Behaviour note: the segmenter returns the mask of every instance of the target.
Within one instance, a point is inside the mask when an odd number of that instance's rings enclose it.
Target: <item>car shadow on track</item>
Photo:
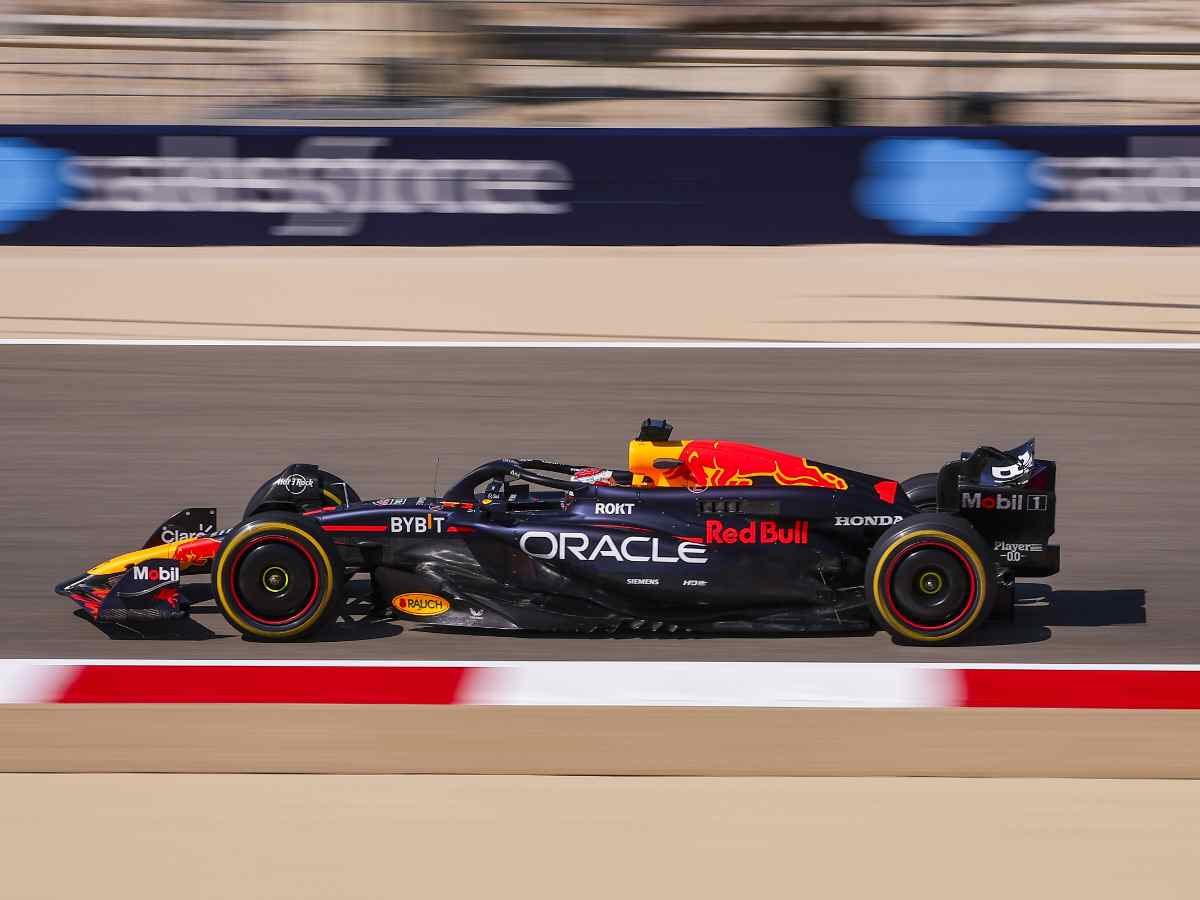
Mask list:
[[[1142,624],[1146,622],[1145,591],[1140,589],[1096,591],[1058,591],[1045,584],[1023,584],[1018,586],[1016,600],[1011,621],[992,621],[979,631],[967,644],[979,646],[990,646],[1039,642],[1051,638],[1053,627],[1099,627]]]
[[[807,633],[795,632],[752,633],[745,631],[732,631],[724,633],[678,631],[673,633],[665,631],[631,631],[627,630],[584,632],[560,631],[528,631],[509,629],[459,628],[429,624],[419,626],[418,631],[442,634],[462,634],[468,631],[473,634],[522,640],[591,641],[689,641],[722,640],[752,638],[758,640],[841,637],[862,636],[866,633],[861,630],[838,632],[827,630]]]
[[[134,624],[96,623],[82,610],[76,610],[75,615],[92,624],[111,640],[199,641],[239,638],[239,634],[214,632],[203,621],[206,617],[215,616],[220,620],[221,614],[206,584],[189,584],[181,587],[190,601],[189,616],[161,623],[138,623]],[[351,592],[344,616],[321,633],[302,640],[308,643],[351,642],[393,637],[403,633],[404,627],[399,621],[370,617],[371,604],[357,584]]]
[[[1097,591],[1057,591],[1044,584],[1019,584],[1011,621],[992,620],[965,644],[969,646],[995,646],[1042,642],[1052,637],[1052,627],[1103,627],[1146,623],[1145,591],[1140,589]],[[185,587],[192,599],[191,616],[160,625],[131,626],[104,624],[95,626],[112,640],[161,640],[198,641],[239,637],[235,634],[218,634],[202,622],[203,617],[220,614],[204,586],[190,585]],[[598,641],[631,640],[689,641],[752,637],[759,639],[835,638],[843,635],[831,632],[750,634],[743,632],[725,634],[681,632],[554,633],[472,629],[473,634],[522,639]],[[407,629],[397,620],[370,617],[370,603],[360,591],[353,591],[347,609],[348,615],[320,634],[306,640],[315,643],[353,642],[398,636]],[[462,633],[461,629],[444,628],[432,624],[417,626],[418,631]],[[91,619],[80,609],[75,614],[91,623]],[[862,637],[863,631],[845,633]]]
[[[140,623],[136,625],[123,625],[111,623],[93,623],[90,617],[78,610],[76,615],[92,624],[111,640],[189,641],[193,642],[241,637],[236,634],[218,634],[194,616],[219,615],[219,610],[212,606],[205,605],[191,608],[191,616],[164,623]],[[402,634],[405,629],[401,623],[388,619],[365,618],[341,619],[317,635],[302,639],[301,643],[344,643],[392,637]],[[242,639],[253,642],[249,637]]]
[[[1145,624],[1147,620],[1145,607],[1146,595],[1143,589],[1092,591],[1053,590],[1048,585],[1028,584],[1018,589],[1018,615],[1024,615],[1041,624],[1049,626],[1071,626],[1094,627],[1116,625]]]
[[[111,640],[119,641],[128,640],[165,640],[200,641],[234,637],[234,635],[216,633],[200,622],[189,617],[162,623],[139,623],[130,625],[114,623],[96,623],[82,610],[76,610],[74,614],[93,626]]]

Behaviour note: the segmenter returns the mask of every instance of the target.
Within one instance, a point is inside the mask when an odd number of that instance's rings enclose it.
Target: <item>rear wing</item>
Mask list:
[[[965,517],[989,543],[997,561],[1017,576],[1049,576],[1058,572],[1060,565],[1059,547],[1048,543],[1055,530],[1056,504],[1056,462],[1035,458],[1034,441],[1030,441],[1011,451],[1001,451],[991,447],[980,447],[941,467],[938,480],[938,509]]]

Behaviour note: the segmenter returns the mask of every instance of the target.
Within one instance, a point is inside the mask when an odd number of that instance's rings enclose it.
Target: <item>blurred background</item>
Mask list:
[[[1194,71],[1200,64],[1200,20],[1194,0],[888,0],[793,0],[615,0],[586,3],[569,0],[373,0],[0,0],[0,120],[12,123],[392,123],[512,126],[730,126],[1016,124],[1192,124],[1200,120]]]
[[[701,899],[790,881],[851,895],[1011,898],[1038,886],[1098,897],[1188,897],[1200,786],[1197,775],[1195,525],[1200,483],[1183,477],[1200,441],[1195,356],[1176,343],[1200,338],[1200,4],[1195,0],[372,0],[0,0],[0,341],[35,342],[0,355],[0,412],[12,481],[0,544],[8,578],[0,606],[1,840],[13,847],[10,896],[188,897],[373,897],[395,884],[492,895],[608,897],[631,886]],[[177,639],[109,634],[73,616],[51,584],[134,543],[180,505],[218,503],[236,515],[247,490],[291,459],[314,458],[376,491],[414,492],[490,456],[518,452],[607,460],[643,416],[668,416],[699,436],[731,436],[876,471],[923,472],[962,448],[1029,437],[1061,465],[1063,571],[1053,585],[1029,585],[1017,614],[966,645],[935,650],[895,645],[884,634],[771,640],[576,640],[473,636],[383,625],[289,646],[243,643],[211,608]],[[1155,712],[1131,689],[1100,710],[749,710],[550,710],[396,706],[36,704],[4,697],[4,663],[24,658],[653,660],[752,663],[936,660],[974,665],[1138,663],[1181,670],[1176,708]],[[550,349],[123,346],[126,341],[249,340],[707,342],[707,348]],[[959,349],[737,349],[728,341],[959,342]],[[676,778],[735,770],[740,774],[1037,776],[1037,780]],[[363,778],[168,773],[460,772],[464,774]],[[980,348],[978,342],[1100,342],[1104,350]],[[561,771],[606,772],[603,781],[535,777]],[[868,125],[863,130],[722,131]]]

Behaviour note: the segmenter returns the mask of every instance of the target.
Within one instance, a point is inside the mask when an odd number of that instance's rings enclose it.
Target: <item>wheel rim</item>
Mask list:
[[[315,604],[318,591],[318,572],[316,563],[308,549],[289,537],[268,535],[247,542],[233,561],[230,572],[233,598],[241,611],[256,622],[268,625],[285,625],[303,618]]]
[[[901,550],[889,567],[886,579],[889,607],[904,623],[919,631],[937,631],[954,626],[969,610],[976,597],[977,587],[974,571],[960,552],[952,546],[938,541],[929,541],[912,545]]]
[[[926,569],[916,576],[916,585],[921,594],[928,597],[936,596],[943,590],[945,583],[944,577],[938,569]]]
[[[268,593],[274,594],[278,594],[286,591],[290,583],[290,579],[286,570],[281,567],[273,564],[264,570],[260,579],[263,587]]]

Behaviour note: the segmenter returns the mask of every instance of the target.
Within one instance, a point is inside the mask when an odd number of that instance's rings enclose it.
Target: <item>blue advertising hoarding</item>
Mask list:
[[[777,245],[838,242],[1186,245],[1200,243],[1200,127],[927,129],[360,129],[13,126],[0,129],[0,241],[12,244],[179,245],[345,244],[382,245]]]

